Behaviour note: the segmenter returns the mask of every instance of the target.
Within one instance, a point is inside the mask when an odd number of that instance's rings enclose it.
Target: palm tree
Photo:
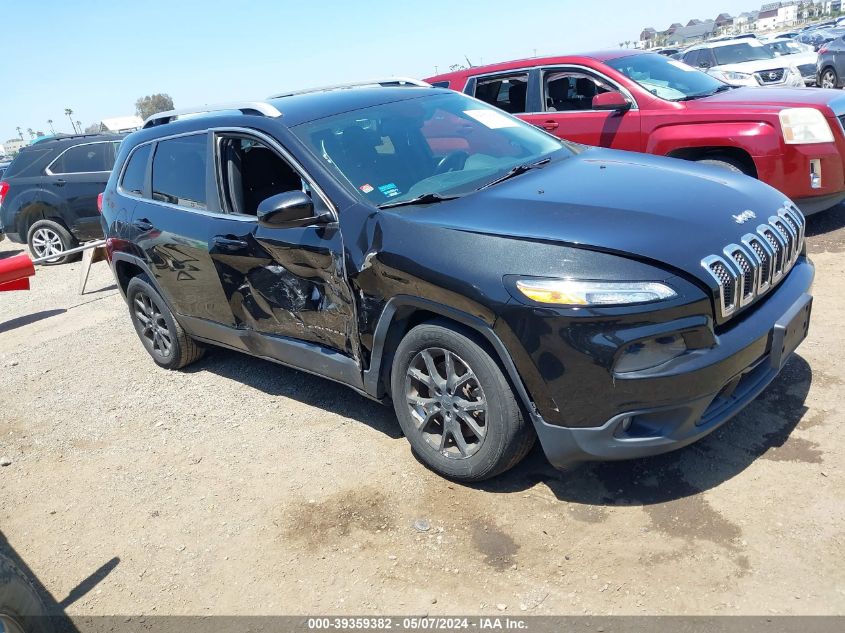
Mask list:
[[[28,128],[27,131],[31,139],[34,139],[36,135],[32,128]]]
[[[67,107],[64,111],[65,115],[69,118],[70,122],[71,122],[74,133],[78,133],[74,122],[72,118],[73,110]]]
[[[55,130],[53,126],[53,122],[52,118],[47,120],[49,126],[50,126],[51,132],[54,136],[55,134]]]
[[[76,126],[78,130],[78,133],[82,134],[83,132],[83,128],[81,123],[78,119],[76,122]]]
[[[624,47],[624,42],[620,42],[619,45],[620,48]]]
[[[21,127],[19,125],[16,129],[19,135],[21,141],[22,140],[24,139]]]

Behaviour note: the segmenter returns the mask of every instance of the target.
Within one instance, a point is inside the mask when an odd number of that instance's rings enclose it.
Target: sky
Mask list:
[[[16,126],[49,132],[48,118],[58,132],[70,132],[71,125],[63,110],[70,107],[83,127],[104,118],[134,114],[135,99],[148,94],[168,92],[178,109],[211,103],[260,99],[274,92],[388,76],[428,77],[468,58],[475,65],[520,58],[618,47],[620,41],[637,40],[643,27],[663,29],[673,22],[687,23],[691,18],[714,18],[720,12],[738,13],[759,8],[760,0],[534,0],[527,2],[492,0],[359,1],[185,0],[0,0],[0,142],[17,137]]]

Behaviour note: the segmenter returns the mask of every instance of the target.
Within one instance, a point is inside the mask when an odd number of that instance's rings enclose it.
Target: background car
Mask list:
[[[800,72],[792,62],[780,60],[766,45],[753,39],[734,39],[720,42],[702,44],[692,47],[685,52],[682,59],[686,64],[703,70],[724,82],[736,86],[782,86],[803,87],[805,82]]]
[[[709,75],[680,62],[655,54],[621,49],[590,54],[528,59],[476,67],[429,78],[428,81],[466,93],[519,116],[561,138],[580,143],[663,155],[711,164],[750,175],[773,186],[797,202],[805,214],[826,210],[845,199],[845,133],[838,117],[845,116],[845,105],[837,93],[821,90],[765,90],[757,88],[734,88]]]
[[[795,66],[800,73],[806,85],[815,85],[816,81],[818,55],[811,46],[794,41],[789,38],[777,38],[765,42],[765,47],[769,49],[776,57]]]
[[[803,43],[810,45],[817,51],[827,43],[845,35],[845,28],[837,27],[825,27],[811,30],[799,36],[798,40]]]
[[[841,88],[845,79],[845,34],[833,40],[828,42],[821,47],[818,54],[817,71],[817,83],[820,87],[827,88]]]
[[[122,136],[102,135],[72,135],[50,138],[23,148],[9,166],[0,182],[0,232],[5,232],[12,242],[26,242],[33,256],[39,258],[53,255],[77,246],[80,242],[101,238],[102,232],[97,205],[97,196],[104,190]],[[48,260],[49,264],[65,263],[75,256],[65,256]]]

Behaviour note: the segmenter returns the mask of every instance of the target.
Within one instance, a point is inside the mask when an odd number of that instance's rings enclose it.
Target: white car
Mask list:
[[[795,66],[802,76],[806,85],[815,85],[818,54],[811,46],[797,42],[788,38],[775,38],[765,42],[765,44],[780,61],[787,62]]]
[[[703,70],[726,83],[736,86],[801,87],[805,86],[804,78],[793,62],[784,61],[763,43],[753,39],[736,39],[706,43],[691,47],[684,52],[682,60],[687,64]]]

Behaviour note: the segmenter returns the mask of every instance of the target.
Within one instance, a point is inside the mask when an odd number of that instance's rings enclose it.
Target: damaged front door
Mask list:
[[[312,198],[316,213],[330,210],[328,202],[309,181],[272,147],[270,141],[232,132],[218,132],[215,144],[219,186],[224,209],[230,217],[216,218],[209,247],[237,326],[262,334],[288,337],[316,344],[353,356],[351,329],[354,325],[352,296],[344,275],[342,238],[336,221],[290,228],[263,226],[256,218],[258,206],[266,198],[289,191],[302,190]]]

